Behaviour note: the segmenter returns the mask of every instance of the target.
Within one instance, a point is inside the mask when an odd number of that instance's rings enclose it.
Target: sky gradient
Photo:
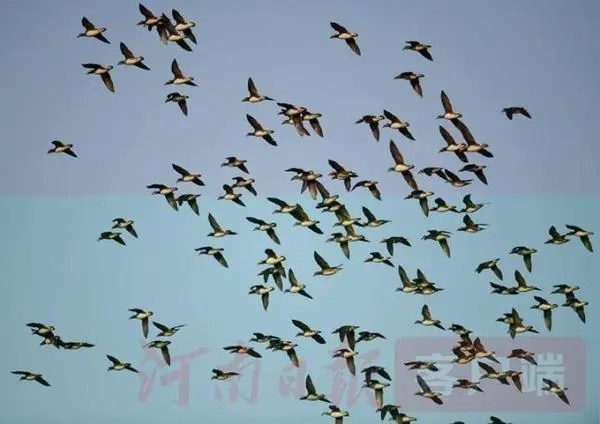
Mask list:
[[[5,226],[0,242],[1,315],[4,319],[2,361],[7,371],[0,385],[4,405],[0,423],[138,422],[152,424],[171,420],[179,423],[285,420],[293,424],[332,418],[319,416],[328,406],[297,401],[278,392],[279,379],[289,362],[283,353],[262,352],[256,403],[227,403],[229,384],[210,382],[211,369],[235,359],[221,347],[247,341],[255,330],[294,340],[293,317],[324,331],[327,345],[299,338],[298,353],[320,392],[332,394],[331,354],[339,344],[330,331],[346,323],[382,333],[388,338],[358,345],[357,365],[374,349],[381,349],[376,362],[398,377],[386,393],[385,403],[395,403],[393,392],[418,391],[413,372],[407,374],[400,361],[404,338],[409,346],[449,351],[455,339],[449,332],[414,325],[425,302],[442,324],[461,323],[483,338],[505,336],[506,328],[494,320],[513,306],[542,334],[495,344],[499,356],[524,343],[564,354],[571,409],[552,396],[536,413],[505,405],[515,389],[485,381],[476,397],[495,398],[496,407],[451,412],[420,398],[396,399],[419,423],[486,422],[494,414],[511,423],[599,423],[597,382],[600,341],[596,330],[600,241],[592,235],[595,252],[590,254],[576,238],[562,246],[544,245],[549,225],[575,224],[600,234],[596,221],[600,213],[595,117],[600,63],[591,53],[591,41],[600,37],[596,22],[600,6],[592,1],[567,2],[462,2],[422,1],[417,5],[386,0],[375,6],[370,2],[204,1],[144,2],[155,14],[175,8],[197,24],[193,53],[160,42],[157,35],[135,25],[141,18],[135,1],[63,1],[55,4],[26,0],[1,3],[3,43],[0,52],[7,75],[0,83],[5,101],[0,104],[3,152],[0,156],[0,203]],[[418,184],[459,207],[465,193],[488,205],[471,217],[490,226],[479,234],[456,233],[463,215],[433,213],[425,219],[415,200],[402,200],[410,191],[401,176],[385,172],[392,163],[387,144],[392,137],[408,162],[420,169],[432,165],[458,170],[462,165],[452,153],[437,154],[443,143],[437,128],[441,124],[460,141],[460,134],[451,124],[433,119],[442,112],[439,94],[443,88],[477,139],[489,143],[494,159],[471,155],[471,162],[487,165],[488,184],[454,189],[436,177],[416,176]],[[157,382],[145,401],[139,401],[140,375],[107,372],[107,353],[129,362],[150,378],[154,364],[144,361],[139,321],[128,320],[130,308],[151,309],[157,322],[188,325],[170,340],[173,358],[205,347],[208,352],[189,361],[189,405],[177,405],[181,390]],[[357,229],[375,244],[352,243],[349,262],[334,243],[324,243],[336,218],[314,210],[314,203],[284,171],[291,166],[323,172],[323,182],[358,217],[363,205],[390,223],[376,229]],[[578,297],[589,302],[585,326],[569,308],[555,310],[553,331],[548,334],[530,293],[511,297],[489,295],[492,273],[473,273],[478,263],[500,256],[505,285],[511,285],[515,268],[549,300],[561,304],[564,297],[548,294],[554,284],[565,283],[581,285]],[[263,311],[258,297],[247,295],[248,287],[260,283],[258,262],[268,247],[281,254],[314,299],[273,292],[268,312]],[[445,290],[429,298],[393,292],[400,284],[396,268],[362,262],[371,251],[386,252],[378,241],[393,234],[406,236],[414,247],[397,246],[392,262],[405,268],[412,279],[418,268]],[[325,137],[299,137],[291,126],[281,126],[275,103],[243,104],[248,76],[263,94],[319,112]],[[176,184],[171,162],[202,174],[207,187],[180,186],[178,193],[201,192],[199,218],[185,204],[178,213],[144,187],[153,183]],[[245,158],[259,196],[241,190],[247,208],[215,199],[240,171],[218,167],[226,156]],[[111,72],[117,93],[110,94],[96,76],[86,76],[81,63],[117,64],[121,40],[151,68],[151,72],[119,65]],[[340,181],[329,181],[327,159],[334,159],[363,178],[378,180],[383,199],[380,203],[363,190],[346,193]],[[53,324],[64,339],[94,342],[95,348],[71,352],[40,346],[24,324],[32,321]],[[353,123],[363,115],[380,113],[385,108],[410,123],[415,143],[386,128],[376,144],[367,126]],[[323,237],[292,225],[293,217],[272,215],[268,195],[299,203],[322,223]],[[116,216],[134,219],[139,239],[124,235],[127,246],[96,240]],[[362,56],[355,56],[341,40],[328,40],[333,20],[358,33]],[[274,131],[277,148],[247,136],[246,112]],[[380,419],[363,399],[350,406],[344,397],[339,406],[350,411],[347,423]],[[82,15],[106,29],[110,45],[91,39],[77,39]],[[419,239],[431,228],[451,231],[452,259],[446,258],[436,243]],[[200,86],[166,88],[173,58]],[[277,222],[281,247],[244,219],[247,215]],[[314,249],[333,265],[345,264],[338,276],[315,277]],[[216,240],[207,238],[209,212],[238,235]],[[9,370],[24,369],[42,373],[53,387],[21,383]],[[432,44],[433,62],[401,49],[407,39]],[[224,247],[229,270],[192,249],[209,245]],[[402,71],[422,72],[423,99],[415,95],[408,82],[392,78]],[[518,244],[537,248],[530,275],[520,258],[507,253]],[[163,104],[171,90],[189,94],[189,117],[184,117],[175,104]],[[78,157],[45,154],[54,138],[73,144]],[[499,110],[509,105],[525,105],[534,118],[507,120]],[[238,383],[244,395],[252,391],[251,367]],[[221,389],[224,400],[215,399],[215,386]]]

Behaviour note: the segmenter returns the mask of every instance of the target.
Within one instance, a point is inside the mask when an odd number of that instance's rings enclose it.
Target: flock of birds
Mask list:
[[[286,169],[293,174],[291,180],[301,182],[301,194],[308,190],[313,201],[319,199],[315,208],[334,214],[341,232],[334,232],[326,241],[338,244],[346,258],[350,259],[350,242],[369,242],[365,235],[357,233],[357,229],[377,228],[391,221],[377,218],[367,207],[361,208],[366,220],[352,216],[337,194],[331,194],[321,181],[322,173],[300,168]],[[485,373],[481,378],[494,380],[509,386],[509,379],[521,391],[520,371],[500,371],[484,360],[498,363],[494,352],[485,348],[481,340],[465,327],[456,323],[446,327],[434,317],[428,305],[424,303],[421,317],[415,324],[453,331],[460,340],[452,349],[456,364],[463,365],[475,360]],[[419,187],[413,173],[415,166],[406,162],[395,142],[390,140],[389,149],[393,165],[388,170],[402,175],[411,191],[405,199],[417,199],[424,216],[431,212],[464,214],[459,232],[474,233],[484,230],[487,224],[475,222],[472,217],[486,203],[474,203],[468,193],[463,199],[464,208],[459,209],[438,196],[430,206],[429,199],[434,193]],[[436,118],[452,123],[466,143],[458,143],[447,129],[440,125],[439,132],[446,144],[439,152],[452,152],[465,165],[457,172],[471,172],[484,184],[488,183],[484,172],[486,166],[469,162],[473,153],[492,159],[488,144],[478,142],[453,107],[447,94],[441,90],[442,113]],[[259,265],[267,266],[258,275],[263,277],[265,283],[251,286],[248,293],[259,296],[264,310],[268,309],[270,298],[276,287],[266,285],[271,277],[279,291],[312,298],[305,285],[298,280],[292,268],[285,268],[286,257],[268,247]],[[156,15],[140,3],[139,9],[144,19],[137,24],[156,31],[163,43],[174,43],[186,51],[191,51],[188,41],[195,44],[194,23],[185,19],[176,9],[171,12],[175,23],[165,14]],[[242,101],[254,104],[273,100],[280,108],[279,114],[285,117],[283,124],[292,125],[300,136],[311,136],[304,124],[308,122],[316,135],[323,137],[321,114],[308,111],[306,107],[277,101],[260,93],[250,77],[247,82],[248,94]],[[377,410],[383,420],[388,413],[399,424],[417,420],[400,411],[400,405],[384,404],[384,389],[390,386],[391,377],[384,367],[375,365],[362,370],[365,376],[364,387],[374,391]],[[333,331],[345,345],[334,352],[333,357],[345,360],[350,374],[355,375],[355,344],[386,338],[378,332],[360,331],[358,325],[343,325]],[[380,122],[386,120],[382,127],[397,131],[408,140],[415,140],[409,129],[410,125],[388,110],[383,110],[381,114],[363,115],[355,124],[368,124],[375,141],[380,139]],[[329,159],[331,180],[341,180],[347,193],[359,188],[367,188],[375,199],[382,200],[375,180],[354,181],[358,174]],[[292,216],[295,226],[304,227],[321,236],[320,221],[313,219],[300,204],[290,204],[278,198],[267,197],[277,207],[273,213]],[[412,280],[402,266],[397,265],[398,272],[402,285],[395,291],[418,295],[433,295],[442,290],[420,270]],[[34,334],[42,338],[41,345],[51,345],[59,349],[91,348],[93,344],[77,341],[63,341],[52,325],[32,322],[27,324]],[[266,344],[267,350],[284,352],[294,366],[299,367],[298,344],[283,337],[255,332],[251,343]],[[174,195],[178,188],[163,184],[149,184],[152,194],[164,196],[170,207],[177,211],[185,202],[198,215],[197,194]],[[573,237],[578,237],[588,251],[593,252],[590,237],[593,233],[574,225],[567,225],[564,234],[551,225],[547,244],[563,245]],[[159,333],[146,347],[160,350],[166,363],[171,363],[168,338],[174,336],[184,325],[169,326],[152,320]],[[395,267],[392,261],[395,245],[413,246],[408,239],[398,234],[381,240],[390,256],[374,251],[363,261]],[[514,295],[542,291],[537,287],[529,285],[521,272],[517,269],[514,273],[515,284],[506,286],[491,281],[491,294]],[[224,194],[217,199],[230,201],[243,207],[242,193],[234,191],[243,188],[255,196],[254,179],[236,176],[233,184],[223,184]],[[339,424],[350,414],[333,404],[316,389],[309,373],[305,380],[306,393],[300,400],[330,402],[328,414]],[[514,309],[496,320],[507,325],[507,332],[513,340],[518,334],[539,332]],[[575,296],[578,286],[555,285],[551,294],[563,294],[565,299],[561,306],[572,309],[585,324],[585,302]],[[133,219],[114,218],[111,229],[100,234],[98,240],[111,240],[125,246],[122,230],[137,238]],[[430,177],[435,175],[453,187],[462,188],[471,184],[474,179],[463,179],[450,170],[438,167],[428,167],[417,172]],[[334,33],[330,38],[344,40],[356,55],[362,55],[356,39],[359,35],[332,21]],[[248,216],[246,220],[255,225],[254,230],[264,232],[276,246],[281,243],[276,231],[278,223]],[[309,338],[320,344],[326,344],[323,332],[297,319],[290,321],[299,331],[295,336]],[[85,63],[88,74],[99,75],[107,90],[114,92],[115,88],[110,72],[113,66]],[[535,304],[531,308],[541,311],[547,331],[552,330],[552,311],[560,305],[534,295]],[[260,138],[272,146],[277,146],[272,130],[264,127],[248,113],[247,119],[253,130],[246,135]],[[451,256],[449,231],[430,229],[421,239],[437,242],[446,256]],[[199,173],[194,173],[177,164],[172,164],[178,183],[190,183],[201,187],[205,185]],[[342,270],[342,265],[332,265],[315,250],[314,259],[318,267],[313,276],[333,276]],[[84,16],[82,23],[84,30],[78,37],[95,38],[109,45],[105,28],[95,26]],[[149,71],[142,56],[135,56],[124,43],[119,43],[124,59],[118,63]],[[175,58],[170,65],[174,77],[164,84],[195,86],[194,77],[184,75]],[[416,380],[420,390],[414,394],[427,398],[439,405],[444,404],[442,395],[431,390],[427,382],[417,373]],[[229,267],[222,247],[205,246],[194,249],[201,255],[212,256],[222,267]],[[151,311],[132,307],[130,319],[141,321],[143,337],[148,338]],[[394,78],[409,81],[415,93],[422,98],[423,90],[420,81],[424,74],[403,71]],[[527,271],[532,273],[532,258],[537,249],[517,245],[509,253],[521,256]],[[207,235],[216,239],[238,234],[221,226],[212,214],[207,215],[212,231]],[[500,282],[504,278],[499,265],[500,257],[478,264],[476,272],[491,271]],[[403,49],[420,53],[426,60],[433,61],[429,45],[409,40]],[[261,358],[261,354],[250,345],[224,346],[230,353]],[[109,370],[138,372],[131,364],[108,354]],[[565,403],[570,404],[564,388],[545,378],[543,390],[556,394]],[[234,168],[248,175],[247,160],[231,156],[220,166]],[[35,381],[46,386],[51,386],[40,374],[28,371],[11,371],[23,380]],[[166,102],[176,102],[187,117],[187,96],[176,91],[168,94]],[[77,158],[72,145],[55,140],[49,153],[63,153]],[[507,356],[536,364],[535,353],[515,348]],[[405,364],[409,369],[437,371],[436,362],[412,361]],[[531,119],[529,112],[522,106],[512,106],[502,109],[508,120],[519,114]],[[459,378],[453,387],[483,392],[478,382]],[[212,379],[224,381],[240,375],[232,371],[213,369]],[[504,423],[498,417],[490,417],[493,424]],[[289,288],[283,289],[285,279],[289,280]]]

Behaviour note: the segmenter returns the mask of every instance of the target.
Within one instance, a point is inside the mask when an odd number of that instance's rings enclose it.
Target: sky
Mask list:
[[[305,373],[310,373],[317,388],[350,412],[347,423],[379,419],[361,386],[330,353],[340,345],[332,330],[348,323],[387,337],[357,344],[357,368],[380,364],[394,377],[384,402],[401,404],[402,411],[432,424],[488,422],[491,414],[513,423],[599,423],[597,365],[600,343],[596,330],[600,240],[590,236],[596,252],[588,252],[576,238],[564,245],[545,245],[551,224],[562,233],[569,223],[600,233],[596,220],[600,213],[595,118],[600,62],[591,52],[600,32],[596,23],[600,5],[586,0],[574,6],[561,1],[531,2],[418,2],[278,1],[233,2],[156,1],[143,3],[156,14],[176,9],[196,23],[193,53],[160,42],[156,33],[134,25],[142,18],[136,1],[79,1],[43,2],[24,0],[2,2],[1,55],[6,75],[1,81],[0,126],[3,130],[0,201],[5,226],[0,241],[0,271],[4,378],[0,379],[4,407],[0,423],[61,423],[142,422],[151,424],[172,420],[180,423],[285,420],[293,424],[319,419],[327,405],[298,401]],[[525,395],[491,381],[481,383],[484,393],[447,396],[445,406],[412,396],[417,390],[414,371],[407,371],[402,363],[419,355],[448,354],[457,338],[449,332],[414,325],[425,302],[445,327],[457,322],[469,328],[501,357],[518,346],[538,353],[538,369],[512,361],[507,365],[522,371],[529,381]],[[444,144],[437,127],[442,124],[458,141],[461,134],[448,122],[433,119],[441,112],[440,91],[444,89],[476,138],[488,144],[494,158],[470,155],[471,162],[487,166],[488,186],[475,179],[467,188],[453,188],[435,176],[416,175],[418,185],[460,207],[465,193],[488,205],[470,217],[489,226],[477,235],[457,232],[462,214],[422,214],[402,176],[385,172],[393,164],[387,144],[393,138],[406,160],[418,169],[433,165],[457,171],[462,165],[452,153],[437,153]],[[358,217],[363,205],[389,223],[377,229],[356,228],[373,243],[352,243],[349,261],[334,243],[325,243],[336,217],[322,213],[286,170],[292,166],[322,172],[322,182]],[[490,295],[491,272],[474,273],[479,262],[499,257],[505,285],[514,284],[513,271],[519,270],[544,298],[562,305],[564,296],[550,294],[553,284],[579,284],[578,297],[589,302],[586,325],[569,308],[555,308],[552,332],[546,330],[531,293],[508,297]],[[255,331],[294,340],[302,363],[298,395],[282,395],[279,385],[296,375],[285,355],[255,347],[264,357],[255,363],[244,358],[239,382],[211,382],[211,368],[230,366],[235,357],[221,348],[247,342]],[[247,295],[249,286],[261,283],[258,264],[268,247],[280,254],[314,299],[273,291],[268,312],[262,309],[259,297]],[[283,126],[275,103],[243,104],[248,76],[265,95],[321,113],[324,137],[300,137],[291,126]],[[139,322],[128,319],[130,307],[151,310],[156,321],[169,325],[186,324],[171,340],[172,370],[147,358]],[[200,193],[198,217],[185,205],[177,213],[145,187],[151,183],[176,184],[172,163],[202,174],[206,187],[180,184],[178,193]],[[216,198],[240,171],[218,166],[228,155],[245,159],[259,196],[240,189],[246,208]],[[87,76],[81,63],[117,64],[121,40],[152,69],[117,66],[110,72],[117,91],[108,93],[97,76]],[[376,143],[366,125],[353,123],[363,115],[380,113],[385,108],[409,123],[415,142],[384,128]],[[378,180],[383,200],[378,202],[363,188],[347,194],[341,181],[330,181],[328,159],[333,159],[365,179]],[[63,339],[93,342],[94,348],[71,351],[38,346],[40,338],[30,335],[26,322],[51,323]],[[320,223],[324,236],[292,226],[293,217],[273,215],[269,195],[300,205]],[[398,293],[398,264],[413,278],[419,268],[444,291],[428,297]],[[510,340],[497,318],[514,307],[541,333]],[[116,217],[132,218],[140,239],[123,234],[127,246],[97,239]],[[537,396],[536,380],[542,375],[562,375],[572,406],[553,396]],[[391,266],[363,262],[373,250],[388,255],[379,240],[394,235],[408,237],[413,247],[396,246]],[[329,40],[331,20],[357,33],[362,56],[355,56],[342,40]],[[247,112],[274,132],[277,148],[248,136]],[[111,45],[78,37],[82,15],[103,28]],[[429,229],[450,230],[451,259],[444,256],[437,243],[420,239]],[[332,265],[343,264],[343,271],[332,277],[313,277],[315,249]],[[327,345],[298,337],[290,319],[298,319],[323,332]],[[167,87],[173,58],[199,87]],[[277,223],[280,247],[244,219],[248,215]],[[414,94],[408,82],[392,78],[402,71],[422,72],[423,99]],[[402,49],[405,39],[431,44],[432,62]],[[530,274],[519,257],[507,253],[518,244],[537,248]],[[42,373],[52,387],[22,382],[9,371],[22,369]],[[208,213],[237,234],[217,240],[209,238]],[[193,250],[208,245],[224,248],[229,269]],[[173,90],[190,95],[188,117],[164,98]],[[140,373],[108,372],[107,353],[132,364]],[[54,139],[73,144],[78,157],[46,154]],[[505,119],[501,108],[524,105],[534,118]],[[170,380],[183,365],[188,388]],[[449,374],[477,376],[454,366]],[[143,393],[156,368],[156,379],[149,392]]]

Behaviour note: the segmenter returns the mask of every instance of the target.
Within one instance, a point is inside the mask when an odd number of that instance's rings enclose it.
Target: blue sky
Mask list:
[[[576,337],[585,348],[585,388],[567,376],[583,369],[565,370],[569,394],[586,394],[571,414],[508,412],[492,382],[483,383],[484,395],[498,397],[496,411],[429,414],[427,401],[401,398],[398,402],[421,422],[484,422],[492,413],[510,422],[579,423],[597,419],[597,365],[590,360],[600,353],[596,325],[600,242],[592,236],[597,252],[589,253],[576,239],[563,246],[544,246],[549,225],[574,224],[600,233],[595,221],[600,212],[595,119],[598,63],[589,44],[600,35],[595,23],[599,5],[582,1],[577,8],[560,1],[494,3],[423,1],[417,6],[385,0],[375,7],[369,2],[206,2],[176,1],[143,3],[157,14],[175,8],[198,25],[193,53],[162,44],[156,35],[134,25],[141,19],[136,2],[65,1],[54,5],[29,0],[0,5],[4,23],[0,31],[7,41],[0,48],[7,75],[0,83],[5,101],[0,106],[4,143],[0,163],[2,216],[7,224],[0,240],[0,276],[5,288],[2,298],[5,378],[0,380],[6,422],[76,423],[86,416],[90,421],[177,422],[289,419],[292,423],[331,418],[317,416],[328,408],[279,396],[278,378],[289,362],[283,354],[263,354],[257,403],[216,401],[210,370],[233,359],[221,347],[248,340],[254,330],[290,338],[297,332],[290,321],[293,317],[324,331],[328,345],[298,339],[298,352],[319,391],[331,393],[330,352],[338,345],[330,332],[344,323],[383,333],[388,338],[359,345],[361,354],[380,348],[378,364],[394,370],[396,340],[408,337],[448,337],[450,333],[413,325],[425,301],[443,324],[461,323],[482,337],[503,337],[506,328],[494,320],[514,305],[541,333],[542,340],[549,337],[530,293],[508,298],[488,294],[493,275],[473,273],[478,263],[498,256],[508,285],[516,268],[550,300],[562,304],[562,296],[548,295],[553,284],[568,283],[580,285],[579,297],[590,302],[585,326],[571,310],[556,310],[551,337]],[[378,180],[384,201],[378,202],[365,190],[346,193],[341,182],[322,178],[331,192],[339,194],[353,216],[364,206],[392,222],[378,229],[360,229],[371,241],[402,234],[414,244],[412,248],[397,247],[392,261],[414,276],[418,268],[446,291],[427,298],[393,292],[400,284],[395,268],[362,262],[371,251],[385,252],[383,244],[352,244],[352,261],[345,260],[338,247],[306,229],[292,227],[291,216],[273,216],[266,195],[300,203],[328,235],[336,218],[316,211],[311,200],[283,170],[298,167],[329,173],[328,159],[334,159],[363,178]],[[409,163],[458,169],[462,166],[453,155],[436,153],[443,146],[434,117],[442,112],[439,95],[443,88],[477,139],[489,143],[494,159],[471,155],[472,162],[487,165],[488,187],[476,181],[468,188],[452,188],[436,177],[416,176],[418,184],[458,206],[465,193],[489,204],[471,218],[491,225],[478,235],[456,233],[461,215],[432,214],[425,219],[415,200],[401,200],[410,192],[401,176],[385,172],[392,163],[387,144],[392,137]],[[143,362],[139,323],[127,319],[133,307],[153,310],[157,322],[188,325],[171,340],[173,357],[206,347],[209,352],[191,361],[189,406],[176,406],[177,387],[158,384],[145,402],[138,401],[140,377],[126,373],[106,373],[109,353],[152,375],[152,364]],[[274,292],[267,313],[246,289],[255,284],[266,247],[282,255],[315,300]],[[243,104],[248,76],[265,95],[321,113],[325,137],[299,137],[291,126],[282,126],[274,103]],[[203,175],[206,188],[180,185],[179,192],[199,192],[200,218],[185,207],[175,213],[161,197],[149,195],[146,184],[176,182],[171,162]],[[241,173],[218,165],[231,154],[246,159],[259,196],[241,190],[247,208],[216,200],[222,185]],[[109,93],[96,76],[86,76],[81,63],[117,64],[121,40],[153,70],[118,66],[112,72],[116,93]],[[380,113],[384,107],[410,123],[415,143],[385,128],[377,145],[366,126],[353,124],[362,115]],[[94,349],[68,352],[42,347],[23,324],[33,321],[53,324],[62,338],[94,342]],[[95,241],[117,216],[133,218],[140,239],[125,238],[127,246]],[[355,56],[341,40],[328,40],[333,20],[358,33],[362,56]],[[249,130],[246,112],[274,131],[277,148],[244,136]],[[451,230],[452,259],[445,258],[436,244],[419,240],[428,229]],[[172,89],[165,87],[173,58],[200,86]],[[82,15],[104,28],[111,45],[77,37]],[[244,219],[247,215],[275,221],[282,245],[276,246]],[[332,278],[313,277],[315,249],[333,265],[343,263],[345,269]],[[531,275],[509,250],[518,244],[538,248]],[[211,257],[197,257],[194,248],[207,245],[223,247],[231,268],[221,268]],[[239,235],[217,240],[208,239],[208,212]],[[423,98],[416,97],[407,82],[392,79],[403,70],[423,73]],[[19,383],[12,369],[42,372],[53,387]],[[433,62],[401,49],[406,39],[431,43]],[[73,144],[79,158],[45,154],[54,138]],[[363,400],[349,407],[349,422],[378,418]],[[177,90],[190,96],[188,118],[173,104],[163,104],[167,94]],[[499,111],[508,105],[525,105],[534,118],[507,120]],[[246,374],[239,385],[248,391],[251,378]],[[519,345],[518,340],[498,347],[499,352]],[[459,140],[457,129],[444,121],[443,125]],[[415,385],[409,378],[391,385]],[[228,382],[218,386],[227,394]]]

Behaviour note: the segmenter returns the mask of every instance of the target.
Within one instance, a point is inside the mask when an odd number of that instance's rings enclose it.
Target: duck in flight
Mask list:
[[[332,39],[337,39],[344,40],[353,52],[357,55],[361,56],[361,51],[355,39],[359,34],[352,32],[348,30],[343,26],[335,22],[330,22],[330,26],[337,32],[329,37]]]
[[[95,38],[105,43],[110,44],[103,34],[107,28],[97,27],[93,24],[84,16],[81,22],[84,28],[84,31],[78,34],[78,38],[82,37],[91,38]]]

